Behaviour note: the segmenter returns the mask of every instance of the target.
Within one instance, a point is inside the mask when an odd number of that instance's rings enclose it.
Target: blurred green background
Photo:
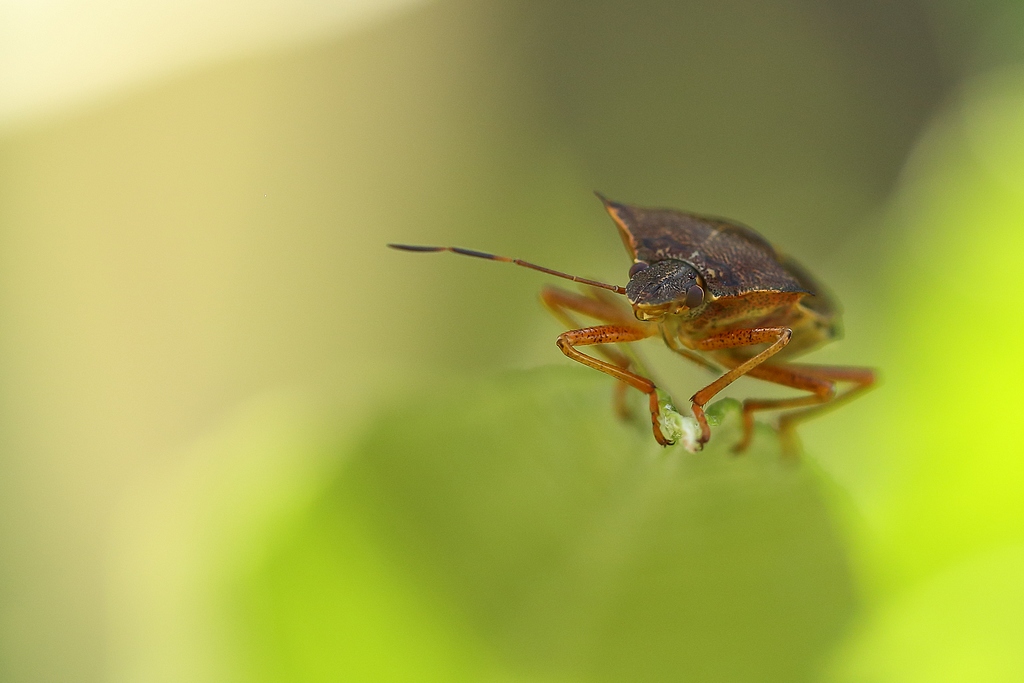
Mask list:
[[[1024,345],[1024,8],[1013,0],[582,2],[416,2],[351,27],[338,23],[150,76],[91,99],[0,123],[0,679],[15,681],[1018,681],[1024,679]],[[772,429],[762,425],[750,455],[732,458],[736,416],[728,416],[704,454],[657,448],[646,429],[613,419],[610,381],[563,358],[552,343],[560,328],[536,302],[542,275],[491,263],[388,252],[386,241],[453,244],[518,256],[555,268],[622,284],[629,260],[593,189],[619,200],[729,216],[750,224],[829,283],[845,306],[846,337],[809,360],[877,366],[885,381],[874,393],[801,429],[807,457],[796,468],[781,461]],[[677,400],[690,395],[708,377],[650,343],[642,349]],[[754,380],[740,380],[729,396],[775,395]],[[21,29],[7,2],[8,36]]]

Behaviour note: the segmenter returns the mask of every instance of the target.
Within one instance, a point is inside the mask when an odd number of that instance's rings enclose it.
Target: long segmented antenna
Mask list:
[[[458,247],[430,246],[395,244],[387,244],[388,247],[399,250],[415,252],[442,252],[446,251],[462,255],[503,262],[508,262],[579,283],[609,290],[618,294],[625,295],[626,291],[624,287],[604,283],[564,273],[521,260]]]

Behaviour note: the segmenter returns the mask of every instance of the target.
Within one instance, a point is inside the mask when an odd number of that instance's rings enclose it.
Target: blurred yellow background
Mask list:
[[[441,680],[671,680],[1014,681],[1024,672],[1024,448],[1020,445],[1024,236],[1024,13],[1016,2],[642,2],[357,2],[156,4],[3,2],[0,20],[0,676],[10,681]],[[885,383],[869,396],[804,428],[805,465],[790,473],[772,452],[738,461],[722,453],[663,452],[607,416],[607,382],[541,367],[567,365],[552,343],[560,328],[536,303],[543,275],[491,263],[388,252],[385,242],[453,244],[516,256],[573,273],[624,283],[628,261],[593,189],[622,201],[728,216],[750,224],[829,283],[844,304],[846,338],[811,359],[880,367]],[[678,400],[705,378],[652,345],[645,350]],[[720,610],[741,620],[694,627]],[[780,599],[742,611],[776,585]],[[745,379],[729,395],[766,391]],[[564,545],[582,548],[572,561],[555,558]]]

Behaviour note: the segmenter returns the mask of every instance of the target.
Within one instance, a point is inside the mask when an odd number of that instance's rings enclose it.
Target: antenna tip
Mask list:
[[[386,246],[392,249],[415,252],[431,252],[442,251],[443,249],[439,247],[415,245],[411,245],[392,243],[388,243]]]

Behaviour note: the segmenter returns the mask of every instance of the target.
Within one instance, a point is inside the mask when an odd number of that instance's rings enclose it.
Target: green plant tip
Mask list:
[[[701,432],[699,425],[694,418],[680,414],[674,407],[669,396],[663,392],[659,390],[658,395],[660,413],[659,418],[659,426],[664,436],[673,443],[680,444],[689,452],[694,453],[702,449],[702,445],[699,440]]]
[[[732,398],[724,398],[708,406],[706,410],[706,417],[710,426],[715,427],[719,426],[723,423],[730,413],[739,413],[742,407],[741,403],[737,400]]]

